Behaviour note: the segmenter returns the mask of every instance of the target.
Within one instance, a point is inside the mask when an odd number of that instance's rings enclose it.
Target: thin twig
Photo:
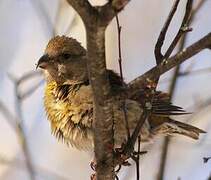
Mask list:
[[[191,30],[188,26],[190,17],[191,15],[193,0],[187,0],[186,8],[184,17],[182,21],[182,23],[180,27],[178,32],[170,45],[166,52],[164,56],[164,59],[169,58],[169,57],[175,48],[181,37],[187,32],[191,31]]]
[[[137,139],[139,133],[144,123],[148,118],[151,114],[151,105],[153,101],[154,95],[155,90],[156,90],[160,75],[157,76],[157,77],[153,79],[155,83],[155,84],[152,89],[150,96],[147,101],[147,99],[146,98],[145,105],[146,107],[143,108],[143,115],[140,119],[131,137],[131,142],[128,143],[126,147],[126,149],[128,148],[129,153],[131,149],[130,148],[134,147],[135,142]],[[176,1],[168,17],[166,22],[163,27],[156,44],[155,49],[156,62],[157,66],[161,64],[164,59],[163,58],[163,54],[162,56],[161,50],[168,28],[176,11],[179,1]],[[129,147],[130,146],[132,147]]]
[[[170,55],[177,43],[176,40],[179,41],[180,37],[184,34],[183,30],[184,26],[188,27],[192,22],[196,12],[199,10],[202,5],[202,3],[199,3],[197,7],[193,10],[195,11],[191,11],[192,7],[192,1],[187,1],[186,10],[185,16],[184,16],[182,24],[175,38],[175,39],[170,46],[171,48],[168,49],[166,54],[167,56]],[[166,137],[164,140],[161,156],[158,177],[159,180],[162,180],[164,177],[165,170],[168,152],[168,148],[170,144],[170,137]],[[170,100],[172,100],[174,95],[178,77],[180,77],[180,65],[178,65],[175,70],[172,80],[169,90]],[[185,36],[183,36],[182,41],[181,39],[180,44],[179,51],[183,51],[182,50],[184,47],[186,41],[187,35]]]
[[[146,72],[142,75],[129,82],[129,85],[132,90],[130,91],[135,91],[140,85],[141,84],[147,80],[145,79],[151,79],[151,80],[155,79],[169,70],[185,61],[191,57],[195,55],[201,51],[207,48],[211,43],[211,33],[208,34],[199,40],[180,52],[164,61],[164,63],[158,65],[152,68]]]
[[[139,136],[140,130],[144,123],[148,117],[150,113],[150,111],[144,110],[140,118],[140,119],[137,124],[131,136],[130,141],[127,141],[127,143],[124,148],[123,153],[125,155],[131,156],[131,154],[134,150],[134,146],[138,136]]]
[[[139,162],[140,158],[140,154],[141,150],[140,151],[141,138],[142,137],[138,136],[138,150],[137,151],[138,155],[137,153],[136,167],[136,172],[137,180],[140,180],[140,171],[141,173],[140,168],[140,160]]]
[[[154,52],[156,59],[158,65],[163,58],[164,57],[161,51],[162,51],[162,48],[166,35],[168,29],[170,24],[177,9],[178,5],[180,1],[181,0],[176,0],[173,5],[171,10],[163,27],[161,31],[155,46],[155,48]]]
[[[122,81],[122,85],[125,86],[127,85],[124,82],[122,67],[122,60],[121,45],[121,31],[122,27],[120,25],[118,15],[114,16],[116,17],[116,21],[118,33],[118,46],[119,58],[118,60],[120,72],[120,76]],[[130,139],[130,136],[129,125],[127,116],[126,103],[124,99],[123,109],[125,124],[125,126],[127,134],[127,141],[131,140]]]

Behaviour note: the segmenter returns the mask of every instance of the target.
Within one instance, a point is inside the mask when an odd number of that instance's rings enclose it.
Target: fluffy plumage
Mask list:
[[[50,121],[52,133],[59,139],[79,149],[91,149],[93,145],[93,97],[91,88],[88,79],[86,64],[86,50],[74,39],[63,36],[57,36],[50,40],[46,48],[44,56],[39,59],[38,66],[44,70],[46,81],[46,85],[44,99],[44,104],[48,119]],[[166,135],[181,134],[190,137],[194,139],[198,139],[200,133],[204,133],[204,131],[193,126],[180,122],[174,120],[169,117],[171,115],[181,115],[186,113],[182,108],[171,104],[169,96],[165,93],[159,91],[155,93],[154,100],[152,104],[153,109],[152,114],[144,124],[140,132],[142,141],[149,141],[155,136],[162,134]],[[108,75],[112,89],[112,94],[115,100],[113,105],[114,119],[114,134],[115,144],[119,146],[123,143],[126,138],[126,133],[123,108],[124,100],[126,96],[131,91],[123,86],[119,75],[110,70],[107,70]],[[142,107],[148,91],[150,91],[150,83],[146,82],[130,99],[126,98],[125,102],[130,131],[132,132],[136,125],[143,111]]]

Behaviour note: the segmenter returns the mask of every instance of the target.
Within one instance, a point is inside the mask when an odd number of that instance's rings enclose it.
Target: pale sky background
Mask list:
[[[46,44],[53,35],[52,27],[56,27],[56,34],[65,34],[78,39],[85,47],[85,34],[83,26],[80,19],[65,1],[61,0],[0,0],[0,20],[1,24],[0,33],[0,101],[3,101],[13,114],[15,114],[15,106],[14,85],[8,77],[8,73],[18,78],[30,71],[35,70],[35,64],[43,52]],[[78,151],[59,142],[50,134],[50,128],[43,109],[43,85],[28,98],[23,103],[23,112],[24,124],[31,155],[34,167],[37,171],[36,180],[55,180],[59,179],[80,180],[87,180],[92,172],[88,164],[92,158],[92,153]],[[173,0],[132,0],[125,9],[119,16],[122,27],[122,40],[123,68],[126,81],[131,80],[155,65],[155,61],[153,51],[156,40],[167,15],[169,13]],[[202,158],[205,156],[211,156],[211,134],[209,133],[211,126],[210,120],[211,118],[210,106],[206,106],[201,112],[197,112],[189,122],[207,131],[206,135],[201,136],[200,140],[196,141],[180,136],[172,138],[167,164],[167,169],[165,175],[165,180],[175,180],[179,177],[183,180],[205,180],[211,172],[211,161],[204,165]],[[8,124],[5,118],[0,114],[1,125],[0,126],[0,180],[29,180],[28,174],[25,169],[23,155],[15,133]],[[178,83],[174,99],[174,103],[183,107],[192,112],[199,103],[211,98],[211,73],[206,73],[181,77]],[[141,180],[155,180],[158,172],[162,138],[157,138],[154,144],[148,145],[144,148],[149,152],[141,158]],[[189,33],[188,40],[189,45],[211,31],[211,17],[210,13],[211,5],[211,0],[208,0],[197,14],[193,26],[193,32]],[[115,21],[114,20],[107,30],[106,44],[108,67],[114,69],[118,72],[117,52],[117,34]],[[205,50],[187,62],[183,64],[182,69],[185,69],[193,63],[193,69],[198,69],[207,67],[211,67],[211,51]],[[167,39],[167,45],[174,35],[180,25],[183,16],[186,0],[182,0],[169,32]],[[135,179],[135,167],[131,166],[121,170],[119,176],[121,180]],[[163,77],[164,81],[160,85],[160,89],[167,91],[168,84],[165,80],[171,74],[169,73]],[[25,90],[39,80],[34,79],[25,83],[22,89]],[[92,0],[92,4],[103,4],[103,0]],[[6,165],[2,161],[2,157],[12,162]],[[190,116],[184,116],[182,120],[188,119]],[[40,168],[45,171],[40,173]],[[60,176],[52,175],[53,172]]]

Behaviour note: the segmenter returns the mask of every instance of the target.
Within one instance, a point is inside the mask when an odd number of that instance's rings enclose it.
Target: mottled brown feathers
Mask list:
[[[44,104],[48,119],[51,125],[52,132],[57,138],[62,140],[66,143],[71,145],[79,149],[87,150],[93,148],[93,98],[91,85],[89,84],[88,77],[88,73],[86,65],[87,62],[86,51],[75,39],[63,36],[57,36],[50,40],[46,48],[45,54],[46,55],[39,60],[39,67],[43,69],[46,75],[46,85],[44,99]],[[114,115],[114,142],[116,146],[120,146],[124,142],[127,137],[127,132],[125,127],[124,110],[125,108],[129,126],[130,133],[132,133],[143,112],[143,107],[153,91],[154,83],[149,81],[144,82],[132,95],[130,90],[117,74],[111,70],[107,70],[108,76],[110,82],[112,94],[114,101],[112,108]],[[166,135],[181,134],[190,137],[194,139],[198,139],[200,133],[204,133],[203,130],[187,124],[173,120],[168,116],[173,115],[181,115],[186,113],[181,107],[173,105],[170,101],[168,94],[159,91],[155,92],[152,104],[152,114],[145,122],[140,133],[142,141],[151,141],[152,138],[161,134]]]
[[[46,48],[45,52],[49,54],[54,56],[56,55],[65,54],[65,53],[77,56],[86,55],[86,51],[80,44],[79,42],[74,39],[66,36],[57,36],[53,38],[49,41],[49,42]]]

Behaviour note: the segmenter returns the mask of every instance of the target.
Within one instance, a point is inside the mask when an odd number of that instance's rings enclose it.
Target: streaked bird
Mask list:
[[[90,83],[89,82],[86,64],[87,63],[86,50],[81,46],[79,42],[72,38],[64,36],[56,36],[49,41],[44,54],[38,61],[37,66],[43,70],[46,82],[46,85],[44,95],[44,104],[47,116],[51,126],[51,131],[58,139],[62,139],[66,143],[72,145],[78,149],[87,150],[93,148],[93,95]],[[114,135],[115,145],[119,146],[124,142],[127,137],[127,132],[125,127],[124,112],[123,108],[125,108],[130,131],[131,133],[134,129],[143,112],[143,108],[145,100],[151,90],[153,83],[147,82],[138,89],[134,95],[130,96],[130,89],[125,86],[118,74],[117,74],[111,70],[107,70],[107,74],[111,85],[111,90],[114,101],[113,107],[114,117]],[[171,103],[168,94],[158,91],[156,91],[154,97],[152,104],[152,114],[145,122],[140,132],[142,142],[143,141],[150,141],[155,137],[162,134],[167,135],[181,134],[197,140],[200,133],[204,133],[204,131],[198,128],[188,124],[173,120],[170,116],[173,115],[181,115],[187,113],[180,107],[176,106]]]

